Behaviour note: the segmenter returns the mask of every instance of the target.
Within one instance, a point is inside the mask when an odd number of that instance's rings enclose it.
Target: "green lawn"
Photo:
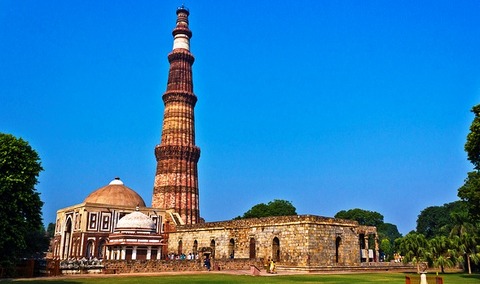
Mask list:
[[[238,275],[232,275],[212,273],[203,273],[199,274],[179,275],[151,276],[120,276],[102,277],[104,276],[85,278],[76,277],[57,279],[53,278],[47,278],[23,280],[17,280],[11,281],[17,283],[34,283],[57,284],[74,284],[78,283],[93,284],[101,284],[124,283],[133,284],[140,283],[144,284],[173,283],[333,283],[337,284],[358,283],[396,283],[401,284],[405,283],[405,274],[401,273],[377,273],[345,274],[323,274],[291,275],[260,276]],[[460,284],[480,284],[480,275],[476,274],[472,275],[455,273],[442,275],[445,284],[457,283]]]

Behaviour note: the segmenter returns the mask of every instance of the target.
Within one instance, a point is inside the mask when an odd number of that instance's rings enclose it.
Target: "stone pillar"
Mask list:
[[[369,235],[367,234],[365,234],[365,242],[366,258],[366,262],[369,263]]]
[[[126,246],[122,246],[121,249],[120,259],[123,260],[125,260],[126,256]]]
[[[160,245],[157,250],[157,260],[160,260],[162,256],[161,252],[162,248]]]
[[[132,255],[132,260],[136,260],[137,248],[137,246],[133,246]]]
[[[379,262],[380,261],[379,257],[380,257],[379,251],[379,247],[378,238],[375,234],[375,248],[376,262]]]
[[[108,260],[112,259],[110,257],[110,250],[108,246],[106,247],[106,251],[105,258]]]
[[[148,246],[147,248],[147,252],[146,259],[149,260],[151,259],[151,246]]]

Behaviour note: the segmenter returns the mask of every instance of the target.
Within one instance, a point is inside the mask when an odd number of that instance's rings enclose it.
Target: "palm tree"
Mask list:
[[[452,243],[450,239],[444,236],[437,236],[429,241],[430,252],[429,256],[430,256],[434,267],[440,267],[442,273],[444,273],[444,267],[453,267],[455,263],[454,258],[454,252],[452,249]]]
[[[477,236],[476,236],[466,232],[459,236],[457,235],[453,236],[453,240],[457,254],[458,259],[462,261],[463,263],[467,262],[468,273],[471,274],[471,264],[472,260],[477,265],[480,261],[480,246],[478,243]]]
[[[404,256],[404,262],[411,262],[417,266],[417,272],[420,273],[420,263],[426,261],[429,255],[429,244],[427,240],[423,234],[415,233],[416,232],[411,232],[400,240],[399,248],[399,252]]]
[[[475,225],[471,222],[471,219],[467,211],[460,211],[450,214],[453,220],[455,225],[454,225],[450,234],[456,253],[457,258],[464,263],[466,262],[469,274],[471,274],[471,260],[476,264],[480,262],[480,244],[479,239],[478,230]]]

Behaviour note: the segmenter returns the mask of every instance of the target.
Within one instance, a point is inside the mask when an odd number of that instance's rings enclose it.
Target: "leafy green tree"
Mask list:
[[[365,210],[357,208],[353,209],[340,211],[334,215],[335,218],[353,220],[357,221],[360,225],[373,226],[377,226],[384,223],[384,216],[378,212]]]
[[[397,226],[393,224],[389,223],[384,223],[377,226],[377,231],[380,242],[380,251],[384,253],[386,261],[392,260],[394,255],[395,249],[395,239],[401,238],[403,236],[399,232]],[[389,243],[387,247],[386,241]]]
[[[390,240],[393,245],[393,241],[398,238],[401,238],[402,236],[398,230],[397,226],[393,224],[389,223],[382,223],[384,224],[379,224],[377,227],[377,229],[379,236],[381,239],[386,238]]]
[[[43,254],[48,251],[50,243],[50,238],[44,228],[41,226],[35,230],[28,231],[25,236],[25,240],[27,244],[26,248],[21,251],[21,258],[41,258],[45,255]]]
[[[454,201],[456,202],[447,203],[442,206],[434,206],[428,207],[421,211],[421,212],[417,219],[417,225],[416,229],[417,233],[424,234],[427,239],[432,238],[436,236],[448,236],[450,232],[455,225],[455,222],[451,215],[454,214],[459,214],[459,212],[467,213],[467,208],[465,202],[461,201]]]
[[[55,237],[54,236],[55,232],[55,228],[56,224],[54,223],[49,223],[47,227],[47,234],[49,238]]]
[[[470,127],[470,131],[467,136],[467,140],[464,148],[468,156],[468,160],[474,165],[474,171],[468,173],[464,185],[458,189],[458,195],[462,200],[467,201],[469,213],[476,222],[480,222],[480,105],[476,105],[471,110],[474,114],[474,118]]]
[[[474,118],[472,123],[470,127],[470,132],[467,136],[467,140],[464,148],[468,155],[468,159],[474,166],[475,170],[480,170],[480,104],[475,106],[471,110],[474,114]]]
[[[36,151],[32,149],[28,143],[22,139],[14,137],[13,135],[0,133],[0,230],[1,234],[0,241],[0,266],[7,267],[13,265],[18,258],[28,253],[27,244],[33,232],[38,232],[42,227],[41,209],[43,204],[38,193],[35,188],[39,174],[43,169],[40,163],[40,159]]]
[[[392,259],[392,258],[394,251],[392,243],[388,238],[385,238],[380,241],[379,250],[385,254],[385,259],[387,260]]]
[[[451,215],[450,215],[453,221],[453,225],[450,232],[450,237],[457,236],[461,237],[460,236],[466,233],[470,234],[474,234],[478,233],[477,229],[476,228],[472,223],[470,215],[465,211],[458,211],[456,212],[452,212]]]
[[[470,215],[475,221],[480,222],[480,171],[476,170],[478,171],[473,171],[468,173],[463,186],[458,189],[458,195],[462,200],[466,201]]]
[[[243,214],[243,216],[239,216],[234,219],[256,218],[274,216],[282,216],[297,215],[296,209],[291,202],[284,200],[280,200],[276,199],[271,201],[267,204],[262,203],[255,205],[249,210]]]

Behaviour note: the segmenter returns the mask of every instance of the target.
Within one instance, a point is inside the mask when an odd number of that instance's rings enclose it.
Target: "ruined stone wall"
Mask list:
[[[110,274],[127,273],[167,272],[176,271],[201,271],[206,270],[202,260],[122,260],[107,260],[103,262],[105,266],[104,273]],[[264,269],[261,260],[235,259],[225,259],[219,260],[212,260],[211,265],[211,270],[249,270],[251,265],[254,265],[260,269]]]
[[[358,229],[358,223],[353,221],[307,215],[291,216],[257,218],[181,226],[177,227],[177,231],[169,236],[168,253],[179,253],[179,244],[181,240],[181,253],[188,254],[195,251],[195,240],[198,251],[208,253],[212,250],[216,259],[228,259],[233,249],[235,258],[248,259],[253,257],[262,259],[277,258],[275,240],[278,240],[278,264],[290,266],[348,266],[360,264],[360,249]],[[253,254],[251,244],[253,239],[255,248]],[[214,250],[211,246],[213,240],[215,245]],[[375,231],[374,226],[370,229]]]

